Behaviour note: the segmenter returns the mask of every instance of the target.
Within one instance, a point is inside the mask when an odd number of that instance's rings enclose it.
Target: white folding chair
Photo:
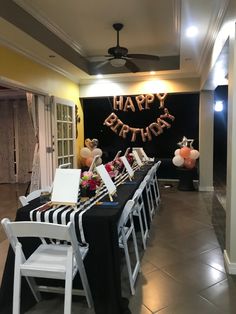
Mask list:
[[[11,245],[15,253],[14,285],[13,294],[13,314],[20,314],[21,276],[25,277],[37,302],[40,302],[40,291],[45,291],[65,294],[64,301],[64,314],[71,314],[71,304],[72,294],[85,295],[89,307],[93,306],[93,302],[87,277],[84,266],[83,261],[88,251],[88,247],[82,247],[78,244],[74,228],[71,222],[66,225],[62,225],[42,222],[11,222],[8,218],[4,218],[1,222]],[[26,258],[22,249],[22,244],[18,241],[18,237],[39,237],[42,242],[29,258]],[[33,277],[57,279],[65,280],[65,288],[55,287],[41,287],[36,284]],[[78,271],[79,273],[84,291],[72,290],[72,284],[73,278]],[[66,244],[61,244],[61,242],[54,240],[66,241]],[[44,239],[54,239],[49,242]]]
[[[145,248],[146,250],[146,244],[149,233],[149,231],[147,221],[145,208],[142,194],[145,187],[143,185],[142,187],[137,189],[132,199],[134,201],[133,214],[133,215],[138,217],[139,218],[139,222],[142,240],[144,250]]]
[[[128,272],[131,294],[134,295],[135,293],[135,288],[134,288],[137,277],[140,270],[140,261],[139,256],[136,236],[133,222],[132,211],[134,207],[135,202],[132,200],[128,200],[124,208],[120,219],[118,225],[119,247],[123,249],[124,249],[125,254],[125,258]],[[132,237],[133,242],[136,261],[135,260],[135,265],[132,270],[130,255],[129,256],[128,240]]]
[[[26,196],[19,196],[19,200],[20,200],[22,206],[24,206],[28,205],[30,201],[40,196],[42,191],[40,188],[39,190],[37,190],[33,191]]]

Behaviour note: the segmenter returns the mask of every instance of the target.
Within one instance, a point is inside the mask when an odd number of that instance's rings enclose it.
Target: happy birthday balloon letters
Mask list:
[[[160,103],[159,109],[163,109],[163,113],[152,123],[146,127],[142,128],[135,128],[123,123],[113,111],[105,120],[103,124],[108,126],[113,132],[117,134],[121,137],[125,139],[129,133],[131,136],[131,142],[136,142],[137,135],[141,136],[143,142],[150,141],[152,140],[152,135],[157,136],[163,133],[163,128],[170,128],[171,124],[165,120],[169,120],[174,121],[175,117],[169,113],[167,108],[164,107],[164,101],[167,95],[166,93],[164,94],[155,94],[139,95],[135,97],[136,107],[131,97],[129,96],[125,98],[124,96],[114,96],[113,101],[113,109],[116,111],[120,110],[126,112],[130,110],[135,112],[137,107],[139,111],[148,110],[155,99],[155,95],[159,99]]]

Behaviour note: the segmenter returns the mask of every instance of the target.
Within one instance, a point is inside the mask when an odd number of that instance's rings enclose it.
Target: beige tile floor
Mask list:
[[[161,206],[152,223],[146,252],[141,252],[142,264],[142,271],[138,278],[135,296],[130,296],[125,268],[122,273],[122,287],[123,295],[129,298],[130,308],[132,314],[210,314],[236,314],[236,280],[234,276],[227,275],[225,271],[222,252],[212,225],[212,214],[217,210],[224,210],[213,192],[179,191],[174,183],[171,188],[165,188],[164,182],[160,182],[161,196]],[[14,218],[19,192],[19,186],[14,190],[13,186],[9,187],[0,185],[0,218],[6,216]],[[49,301],[43,301],[28,312],[28,314],[38,314],[49,313],[54,314],[63,313],[63,298],[56,298]],[[87,309],[84,303],[73,302],[72,313],[92,314],[94,312]],[[0,272],[3,268],[7,244],[0,229],[0,247],[1,251]]]

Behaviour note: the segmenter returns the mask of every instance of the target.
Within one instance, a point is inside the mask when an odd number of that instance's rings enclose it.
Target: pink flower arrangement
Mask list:
[[[117,172],[113,164],[113,162],[107,162],[109,163],[105,164],[105,168],[109,174],[111,178],[115,178],[115,177],[117,174]]]
[[[82,174],[80,184],[81,189],[88,189],[91,191],[97,190],[95,189],[99,186],[101,182],[99,176],[90,171],[84,171]]]
[[[134,160],[133,155],[134,154],[130,153],[127,155],[127,159],[130,165],[131,167],[132,165]]]
[[[119,172],[123,169],[124,166],[122,160],[120,158],[116,158],[116,159],[112,161],[112,163],[115,169]]]

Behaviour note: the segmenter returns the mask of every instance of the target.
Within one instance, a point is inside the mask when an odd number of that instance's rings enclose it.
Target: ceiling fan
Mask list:
[[[114,29],[117,33],[117,41],[116,46],[112,47],[108,49],[108,55],[104,56],[108,59],[100,63],[96,66],[96,68],[100,68],[106,64],[109,63],[114,67],[122,67],[124,66],[132,72],[134,73],[139,71],[139,69],[137,65],[132,61],[130,60],[135,59],[150,60],[155,61],[159,61],[159,57],[155,55],[139,54],[130,54],[128,53],[128,49],[125,47],[121,47],[119,44],[119,33],[122,29],[124,25],[121,23],[116,23],[112,25]]]

